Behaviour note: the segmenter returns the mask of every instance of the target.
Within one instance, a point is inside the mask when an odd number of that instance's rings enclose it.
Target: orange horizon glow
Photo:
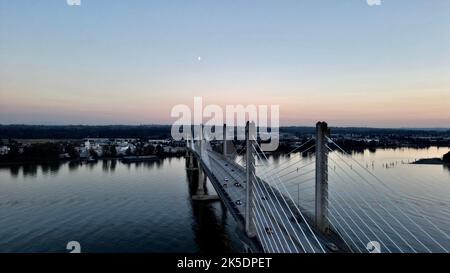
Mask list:
[[[338,1],[311,1],[304,3],[293,1],[281,5],[275,1],[267,1],[256,6],[246,1],[236,3],[203,1],[201,5],[193,5],[189,0],[174,6],[162,1],[141,1],[105,5],[94,1],[76,8],[68,6],[62,1],[47,1],[31,6],[21,1],[0,1],[0,124],[171,124],[175,119],[170,117],[171,108],[178,104],[192,105],[195,96],[203,97],[204,104],[231,105],[280,105],[280,125],[313,125],[320,119],[336,126],[393,127],[450,127],[450,17],[448,13],[450,2],[442,0],[431,5],[423,1],[413,1],[405,5],[398,1],[371,8],[362,0],[342,3]],[[97,14],[106,15],[100,21]]]

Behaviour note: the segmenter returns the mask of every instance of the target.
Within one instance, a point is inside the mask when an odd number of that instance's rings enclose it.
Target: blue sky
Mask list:
[[[297,124],[310,125],[319,120],[327,120],[331,124],[341,126],[411,127],[450,126],[450,1],[434,0],[384,0],[380,6],[368,6],[365,0],[263,1],[232,0],[198,1],[81,0],[81,6],[68,6],[65,0],[21,1],[0,0],[0,123],[61,124],[114,124],[171,123],[170,110],[175,104],[191,104],[194,96],[202,96],[207,104],[280,104],[281,124],[290,125]]]

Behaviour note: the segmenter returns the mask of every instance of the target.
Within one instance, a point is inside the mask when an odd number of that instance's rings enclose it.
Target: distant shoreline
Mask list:
[[[4,162],[0,162],[0,167],[22,166],[27,165],[35,165],[56,164],[62,164],[70,162],[74,163],[87,164],[94,163],[87,160],[89,159],[56,159],[54,160],[38,160],[22,161]],[[121,157],[100,157],[96,159],[96,161],[109,160],[116,160],[121,162],[125,164],[133,163],[150,162],[158,161],[164,158],[173,157],[177,156],[166,156],[162,158],[156,156],[150,160],[142,159],[144,160],[139,160],[138,158],[134,160],[130,160],[126,157]]]
[[[96,138],[138,138],[163,139],[171,136],[171,125],[4,125],[0,124],[0,139],[73,139]],[[338,134],[379,135],[388,135],[395,134],[399,136],[437,136],[446,138],[450,137],[450,128],[443,127],[441,128],[388,128],[356,127],[340,127],[330,126],[332,134]],[[279,126],[280,134],[308,135],[315,134],[315,126]]]
[[[411,164],[415,164],[432,165],[450,165],[450,162],[445,162],[440,158],[426,158],[424,159],[420,159],[416,161],[411,163]]]

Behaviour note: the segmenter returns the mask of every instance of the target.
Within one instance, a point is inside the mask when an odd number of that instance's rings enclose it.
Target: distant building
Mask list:
[[[70,159],[70,155],[67,153],[61,153],[63,154],[59,154],[59,158],[62,159]]]
[[[108,139],[100,138],[95,138],[93,139],[85,139],[84,146],[79,152],[80,153],[80,157],[84,158],[90,156],[90,151],[94,151],[98,156],[102,156],[103,154],[103,146],[108,144]]]
[[[294,134],[290,133],[289,133],[280,133],[279,136],[280,139],[288,141],[287,140],[293,141],[298,140],[300,139]]]
[[[10,148],[6,146],[0,146],[0,155],[5,155],[9,153]]]
[[[116,144],[116,151],[117,155],[127,155],[127,152],[129,149],[130,153],[134,153],[136,150],[136,146],[133,144],[129,143],[125,141],[126,142],[123,142]]]
[[[176,147],[164,146],[163,149],[164,153],[171,154],[177,154],[185,152],[185,147]]]

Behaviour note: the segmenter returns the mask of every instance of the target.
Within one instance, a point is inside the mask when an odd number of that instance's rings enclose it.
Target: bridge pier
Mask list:
[[[255,241],[256,237],[249,237],[245,231],[240,228],[236,228],[236,232],[240,241],[242,245],[242,252],[245,253],[262,253],[264,252],[263,248],[261,244],[262,243],[257,240],[256,239]]]
[[[194,171],[198,170],[198,163],[195,157],[192,153],[188,151],[186,157],[186,170],[190,171]]]
[[[328,151],[326,145],[327,142],[326,137],[330,134],[326,122],[318,122],[316,125],[316,148],[315,152],[316,158],[315,162],[316,164],[315,197],[315,219],[316,225],[320,231],[327,235],[330,231],[330,228],[328,218]]]
[[[207,178],[201,167],[199,167],[198,180],[197,186],[197,190],[196,195],[198,196],[205,195],[206,193],[206,184]]]
[[[220,200],[219,196],[215,195],[209,195],[206,190],[207,176],[207,175],[202,168],[202,165],[197,162],[198,166],[197,170],[198,170],[197,188],[196,192],[197,193],[190,198],[195,201],[216,201]]]

